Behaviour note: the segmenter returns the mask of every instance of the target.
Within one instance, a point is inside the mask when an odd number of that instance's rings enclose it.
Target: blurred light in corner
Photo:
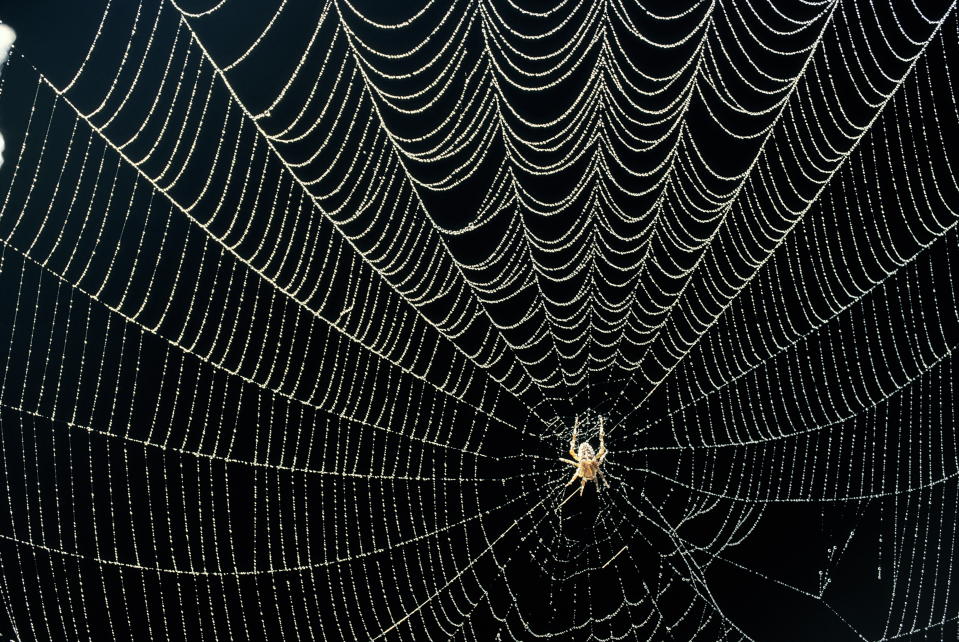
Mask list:
[[[13,29],[6,24],[0,23],[0,66],[6,63],[7,57],[10,49],[16,39],[16,35]],[[5,149],[5,144],[1,133],[0,135],[0,167],[2,167],[3,161],[3,153]],[[2,72],[2,67],[0,67],[0,72]]]

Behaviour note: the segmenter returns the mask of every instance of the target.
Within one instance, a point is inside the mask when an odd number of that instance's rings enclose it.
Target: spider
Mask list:
[[[594,451],[591,445],[587,442],[582,442],[577,449],[576,442],[578,432],[579,420],[577,416],[575,423],[569,451],[570,456],[574,459],[558,458],[563,462],[573,465],[577,469],[566,486],[573,484],[577,478],[582,478],[579,494],[582,495],[587,481],[595,481],[598,490],[600,478],[606,487],[610,487],[600,467],[608,451],[604,443],[604,434],[603,417],[600,418],[599,443],[600,447],[598,453]]]

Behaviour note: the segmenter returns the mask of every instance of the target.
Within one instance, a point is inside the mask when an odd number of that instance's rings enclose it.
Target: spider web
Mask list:
[[[6,162],[0,172],[0,326],[2,330],[0,590],[8,636],[18,639],[628,640],[941,639],[957,635],[959,603],[955,594],[959,461],[953,352],[959,344],[957,122],[955,3],[756,2],[555,2],[551,6],[510,0],[433,1],[414,8],[344,0],[104,2],[3,9],[20,36],[0,79]],[[577,416],[583,439],[596,446],[600,420],[605,421],[609,488],[565,486],[573,469],[561,463]]]

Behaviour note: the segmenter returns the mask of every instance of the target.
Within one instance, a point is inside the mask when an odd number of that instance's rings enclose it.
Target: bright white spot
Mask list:
[[[15,32],[12,28],[5,24],[0,23],[0,64],[6,61],[9,50],[16,38]]]
[[[8,53],[16,38],[16,33],[12,28],[5,24],[0,23],[0,66],[6,62]],[[5,144],[1,133],[0,136],[0,168],[3,164],[3,152],[5,148]]]

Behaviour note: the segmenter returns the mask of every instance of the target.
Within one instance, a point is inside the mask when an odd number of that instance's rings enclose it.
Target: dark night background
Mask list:
[[[956,75],[959,40],[955,3],[915,2],[677,2],[358,2],[257,1],[0,1],[0,19],[17,29],[17,44],[0,77],[0,129],[7,143],[0,178],[0,478],[0,639],[642,640],[959,640],[956,570],[959,462],[953,370],[959,327]],[[576,416],[595,447],[598,417],[606,418],[610,488],[566,499],[571,468],[560,463]]]

